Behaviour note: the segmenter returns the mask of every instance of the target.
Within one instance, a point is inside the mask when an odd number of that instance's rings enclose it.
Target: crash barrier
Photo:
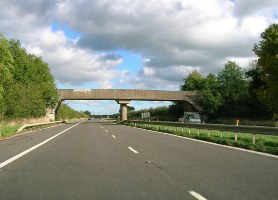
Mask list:
[[[233,132],[235,133],[234,138],[235,142],[239,141],[238,140],[238,133],[246,133],[253,134],[253,144],[257,143],[256,142],[256,134],[267,135],[271,135],[278,136],[278,128],[276,127],[253,126],[239,125],[234,125],[212,124],[196,124],[184,123],[172,122],[150,121],[140,121],[128,120],[130,121],[126,121],[123,123],[128,124],[136,127],[142,124],[143,128],[150,128],[159,131],[159,126],[163,126],[160,130],[166,130],[166,127],[174,127],[172,128],[182,127],[182,132],[184,132],[184,128],[188,128],[188,133],[191,134],[191,128],[193,128],[197,129],[197,133],[199,137],[200,132],[200,128],[201,129],[209,130],[208,135],[210,138],[210,131],[215,130],[220,131],[220,137],[223,138],[223,133],[224,131]]]
[[[56,124],[65,123],[62,121],[56,121],[54,122],[50,122],[40,123],[30,124],[26,124],[22,126],[18,129],[17,130],[16,132],[18,132],[16,133],[20,132],[25,129],[28,128],[39,126],[45,125]]]

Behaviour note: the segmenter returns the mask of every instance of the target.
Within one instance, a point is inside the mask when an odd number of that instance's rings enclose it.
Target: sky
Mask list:
[[[243,68],[247,68],[250,61],[257,58],[252,50],[254,44],[260,42],[260,35],[270,24],[278,23],[278,7],[277,0],[158,0],[0,0],[0,30],[7,39],[19,39],[23,47],[30,53],[41,57],[47,62],[56,82],[57,89],[133,89],[178,90],[184,79],[194,68],[204,75],[211,73],[217,73],[223,69],[225,63],[230,60],[235,61]],[[67,101],[66,103],[77,110],[88,110],[93,114],[113,114],[119,112],[119,105],[114,101]],[[137,110],[145,108],[162,106],[171,104],[171,102],[153,102],[131,101],[131,105]]]

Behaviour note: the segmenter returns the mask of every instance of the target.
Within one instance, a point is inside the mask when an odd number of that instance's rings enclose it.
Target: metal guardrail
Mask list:
[[[57,121],[53,122],[49,122],[43,123],[30,124],[26,124],[22,126],[18,129],[17,130],[16,132],[18,133],[19,132],[26,128],[31,127],[39,126],[43,125],[56,124],[63,123],[63,121]]]
[[[217,130],[221,132],[221,139],[223,136],[223,132],[225,131],[234,132],[235,134],[235,141],[237,141],[237,134],[238,132],[243,133],[248,133],[253,134],[253,142],[255,145],[256,135],[255,137],[256,134],[269,135],[273,135],[278,136],[278,128],[276,127],[255,126],[237,125],[231,125],[211,124],[193,124],[187,123],[171,122],[151,121],[137,121],[131,120],[129,121],[125,121],[125,123],[133,123],[134,127],[140,124],[156,125],[157,127],[158,125],[163,126],[184,127],[189,128],[189,132],[190,134],[190,129],[193,128],[198,129],[198,134],[199,136],[199,131],[200,129],[211,130]]]
[[[236,132],[248,133],[257,134],[270,135],[274,135],[278,136],[278,128],[276,127],[255,126],[237,125],[232,125],[212,124],[195,124],[185,123],[171,122],[151,121],[136,121],[130,120],[132,121],[127,121],[125,122],[130,122],[140,124],[138,123],[144,124],[163,125],[179,127],[183,127],[200,129],[213,130],[225,131]]]

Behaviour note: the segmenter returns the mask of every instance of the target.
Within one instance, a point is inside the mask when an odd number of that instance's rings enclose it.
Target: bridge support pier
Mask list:
[[[130,100],[117,100],[118,104],[120,104],[120,121],[126,121],[127,119],[127,104],[131,103],[130,102]]]

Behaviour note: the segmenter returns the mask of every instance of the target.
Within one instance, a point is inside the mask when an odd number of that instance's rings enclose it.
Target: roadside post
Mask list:
[[[235,132],[235,142],[237,142],[238,138],[238,132]],[[236,126],[240,125],[239,124],[239,119],[237,119],[236,122]]]

